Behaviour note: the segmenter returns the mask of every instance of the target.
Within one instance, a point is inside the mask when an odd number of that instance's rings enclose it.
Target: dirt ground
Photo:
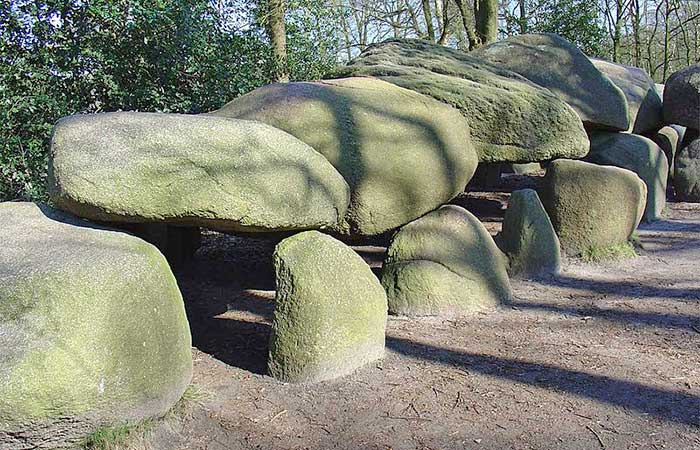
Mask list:
[[[548,280],[512,281],[516,299],[506,307],[457,320],[388,318],[386,359],[339,380],[310,385],[282,384],[264,374],[274,295],[274,282],[269,258],[276,242],[208,233],[194,261],[176,273],[184,296],[193,333],[194,383],[208,393],[184,420],[160,425],[149,439],[154,449],[499,449],[700,449],[700,205],[669,204],[667,218],[640,229],[641,255],[633,260],[600,264],[566,261],[561,275]],[[497,233],[508,193],[494,192],[466,195],[456,201],[478,212],[491,232]],[[381,265],[384,247],[366,246],[357,249],[375,268]]]

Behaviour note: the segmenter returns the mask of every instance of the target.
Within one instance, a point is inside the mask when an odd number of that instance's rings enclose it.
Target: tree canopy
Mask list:
[[[211,110],[256,87],[280,79],[281,72],[292,80],[318,79],[336,65],[350,59],[372,43],[395,37],[418,37],[468,51],[478,46],[498,28],[498,37],[527,32],[556,32],[579,45],[587,54],[643,67],[660,83],[676,69],[700,60],[700,2],[696,0],[501,0],[472,0],[233,0],[9,0],[0,4],[0,116],[4,124],[0,132],[0,200],[43,199],[50,134],[54,123],[61,117],[73,114],[125,110],[197,113]],[[276,52],[274,39],[270,39],[271,5],[283,6],[286,59],[281,62]],[[495,4],[498,8],[498,17],[491,13]]]

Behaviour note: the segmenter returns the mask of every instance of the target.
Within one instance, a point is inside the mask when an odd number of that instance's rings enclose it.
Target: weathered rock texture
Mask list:
[[[470,124],[472,137],[481,162],[526,162],[546,160],[560,157],[577,158],[584,156],[589,147],[582,124],[572,109],[548,91],[511,72],[475,58],[466,53],[420,40],[401,39],[370,46],[346,66],[338,69],[336,76],[373,76],[426,95],[458,108]]]
[[[532,277],[555,274],[559,272],[561,264],[561,255],[560,244],[549,217],[536,192],[532,189],[517,190],[511,194],[503,222],[502,231],[498,236],[497,241],[501,249],[508,255],[509,263],[509,273],[513,276]]]
[[[696,64],[676,72],[669,77],[665,85],[663,96],[663,103],[664,117],[667,123],[682,125],[696,130],[700,130],[700,64]]]
[[[454,205],[446,205],[403,227],[394,237],[383,266],[382,283],[387,292],[390,313],[411,316],[455,316],[490,307],[509,301],[511,297],[511,289],[506,267],[506,259],[480,221],[466,210]]]
[[[634,172],[620,168],[570,160],[557,160],[550,164],[538,193],[556,231],[563,249],[569,255],[576,256],[586,249],[593,247],[607,247],[627,243],[641,220],[646,200],[646,185]]]
[[[674,176],[675,168],[675,157],[683,141],[685,133],[685,127],[676,125],[670,125],[662,128],[655,134],[653,140],[662,150],[666,156],[669,166],[669,177],[671,180]]]
[[[615,84],[624,94],[627,100],[630,124],[627,131],[637,134],[641,134],[658,130],[663,126],[663,113],[662,98],[658,93],[655,83],[645,70],[636,67],[624,65],[603,60],[591,58],[592,63]]]
[[[533,82],[548,89],[566,102],[576,111],[587,128],[600,128],[616,130],[627,130],[630,126],[626,99],[622,91],[608,78],[597,69],[593,64],[575,45],[555,34],[525,34],[508,38],[483,47],[470,53],[474,57],[482,59],[519,74]]]
[[[349,201],[349,190],[343,179],[327,161],[310,147],[287,133],[264,124],[209,116],[122,112],[68,117],[58,122],[52,139],[50,189],[53,201],[61,208],[86,218],[110,222],[155,222],[208,227],[226,231],[275,231],[335,227],[343,217]]]
[[[281,380],[291,382],[315,382],[347,375],[358,368],[383,356],[387,315],[386,294],[368,265],[351,249],[336,239],[316,231],[306,231],[279,242],[274,255],[277,287],[276,304],[272,329],[268,367],[271,375]]]
[[[677,198],[682,201],[693,202],[700,202],[700,139],[696,139],[678,153],[676,161],[676,169],[673,182]]]
[[[457,110],[427,97],[380,80],[367,78],[348,78],[318,82],[288,83],[268,85],[236,99],[213,113],[220,116],[257,120],[284,130],[310,145],[327,158],[346,180],[351,190],[351,200],[341,233],[362,236],[376,235],[399,227],[445,203],[463,190],[476,169],[477,157],[469,136],[469,125]]]
[[[624,168],[633,171],[645,182],[647,189],[646,205],[643,220],[647,222],[653,221],[659,218],[666,204],[666,191],[668,176],[668,161],[662,150],[650,139],[633,134],[605,132],[598,132],[591,135],[591,150],[586,159],[597,164],[614,166]]]
[[[97,426],[138,420],[164,414],[181,396],[190,380],[192,367],[190,333],[182,299],[175,280],[163,256],[151,245],[126,233],[95,228],[88,223],[44,207],[26,203],[2,203],[0,207],[0,312],[0,448],[49,448],[73,444]]]

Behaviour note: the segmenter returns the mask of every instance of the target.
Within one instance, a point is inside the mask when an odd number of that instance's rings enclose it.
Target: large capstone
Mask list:
[[[462,191],[476,169],[477,157],[470,139],[469,125],[457,110],[432,99],[380,80],[367,78],[349,78],[327,81],[273,84],[258,89],[236,99],[212,114],[260,121],[284,130],[311,146],[328,159],[350,185],[351,201],[343,224],[338,229],[342,234],[356,236],[373,236],[395,229],[447,202]]]
[[[291,135],[261,123],[207,116],[122,112],[68,117],[59,121],[55,128],[51,146],[50,189],[52,199],[59,207],[82,217],[107,222],[151,222],[208,227],[224,231],[277,231],[336,227],[345,214],[349,200],[349,189],[342,177],[324,157]]]
[[[396,234],[388,249],[382,272],[382,284],[387,292],[390,313],[411,316],[458,316],[479,310],[491,308],[509,301],[512,295],[506,267],[507,261],[481,222],[465,209],[454,205],[446,205],[403,227]]]
[[[274,255],[277,289],[268,365],[270,375],[287,382],[315,382],[347,375],[362,366],[383,357],[387,316],[387,302],[384,290],[370,268],[359,255],[340,241],[316,231],[306,231],[285,239],[277,245]]]
[[[678,153],[676,161],[676,168],[673,182],[677,198],[682,201],[693,202],[700,202],[700,139],[696,139]]]
[[[567,103],[576,111],[587,128],[599,128],[615,130],[627,130],[630,126],[627,103],[623,92],[607,77],[598,70],[593,64],[574,44],[555,34],[524,34],[515,36],[490,44],[470,53],[475,57],[520,74],[529,80],[548,89]]]
[[[667,158],[664,153],[656,143],[646,137],[626,133],[598,132],[591,135],[591,151],[586,159],[597,164],[614,166],[624,168],[633,171],[645,182],[647,189],[646,205],[643,220],[649,222],[656,220],[660,217],[666,204],[666,190],[669,170]]]
[[[426,95],[458,108],[470,124],[472,137],[481,162],[532,162],[564,157],[577,158],[584,156],[588,150],[588,141],[581,122],[571,108],[547,90],[532,83],[517,74],[478,59],[466,53],[421,40],[399,39],[370,46],[346,66],[337,69],[335,76],[373,76]]]
[[[529,189],[515,191],[511,194],[505,214],[502,227],[502,231],[497,237],[497,242],[502,250],[507,254],[509,262],[509,275],[525,278],[552,275],[559,272],[561,264],[561,257],[560,244],[549,217],[540,200],[535,190]]]
[[[176,281],[164,258],[155,247],[126,233],[100,228],[44,206],[27,203],[1,203],[0,208],[0,306],[0,448],[50,448],[72,445],[99,426],[140,420],[165,414],[181,396],[190,381],[192,368],[190,333],[183,303]]]
[[[628,242],[641,220],[646,202],[646,185],[633,171],[611,166],[602,166],[586,162],[570,160],[556,160],[550,164],[538,193],[556,231],[563,249],[569,255],[576,256],[589,249],[596,248],[614,247]]]
[[[665,85],[663,96],[663,103],[664,117],[667,123],[682,125],[696,130],[700,130],[700,64],[696,64],[673,73],[668,79]]]
[[[658,130],[663,126],[663,115],[662,98],[659,94],[655,83],[645,70],[639,68],[597,59],[591,58],[592,63],[615,84],[624,94],[627,100],[630,124],[627,131],[637,134],[641,134]]]

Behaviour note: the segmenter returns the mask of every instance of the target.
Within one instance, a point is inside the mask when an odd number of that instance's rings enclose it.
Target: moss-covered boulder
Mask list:
[[[512,295],[506,267],[507,261],[481,222],[465,209],[454,205],[446,205],[403,227],[396,234],[388,249],[388,253],[383,265],[382,284],[387,292],[390,313],[412,316],[458,316],[471,312],[496,306],[509,301]]]
[[[592,63],[615,84],[624,94],[627,100],[630,124],[627,131],[637,134],[641,134],[658,130],[663,126],[663,113],[662,98],[658,93],[655,83],[645,70],[639,68],[597,59],[591,58]]]
[[[659,146],[666,156],[669,166],[669,179],[674,178],[675,166],[675,158],[677,153],[680,148],[683,141],[686,129],[682,126],[676,125],[669,125],[662,128],[654,135],[653,140]]]
[[[700,139],[696,139],[678,153],[676,161],[676,166],[675,175],[673,181],[677,199],[688,202],[700,202]]]
[[[510,276],[533,277],[555,274],[559,272],[561,264],[561,256],[560,243],[549,217],[540,200],[535,190],[528,189],[514,191],[511,195],[502,225],[502,232],[498,235],[496,240],[503,251],[507,254],[509,262],[509,272]]]
[[[466,53],[421,40],[399,39],[370,46],[346,66],[337,69],[335,76],[373,76],[405,88],[421,93],[458,108],[470,124],[472,137],[481,162],[526,162],[547,160],[560,157],[575,158],[582,157],[588,151],[588,142],[581,123],[573,110],[551,93],[514,73],[476,59]]]
[[[192,367],[190,333],[182,299],[175,280],[163,256],[151,245],[126,233],[93,227],[88,223],[45,207],[27,203],[1,203],[0,208],[0,306],[0,448],[50,448],[74,443],[98,426],[162,415],[180,398],[190,380]]]
[[[550,218],[565,253],[572,256],[577,256],[591,248],[601,248],[617,246],[628,242],[641,220],[646,202],[646,185],[633,171],[611,166],[602,166],[586,162],[569,160],[556,160],[551,163],[538,191],[541,200]]]
[[[275,231],[335,227],[343,217],[349,201],[349,190],[343,179],[328,161],[307,145],[290,135],[265,124],[207,116],[122,112],[68,117],[57,123],[52,140],[49,188],[52,199],[60,208],[86,218],[109,222],[153,222],[208,227],[226,231]]]
[[[268,364],[269,374],[285,382],[316,382],[347,375],[362,366],[383,357],[384,352],[387,305],[386,295],[370,268],[359,255],[340,241],[316,231],[306,231],[285,239],[277,245],[274,255],[277,289]]]
[[[346,180],[351,190],[351,200],[344,225],[338,228],[341,233],[359,236],[372,236],[394,229],[434,209],[461,193],[476,169],[477,157],[470,139],[468,122],[455,109],[427,97],[380,80],[367,78],[349,78],[329,81],[274,84],[257,89],[236,99],[213,113],[220,116],[257,120],[284,130],[311,146],[327,158]]]
[[[512,164],[510,168],[514,174],[521,175],[535,175],[543,173],[544,169],[541,163],[523,163],[521,164]]]
[[[700,63],[673,73],[668,79],[665,85],[663,96],[663,105],[664,117],[667,123],[682,125],[695,130],[700,130]]]
[[[630,125],[627,104],[624,94],[612,81],[598,70],[593,64],[574,44],[555,34],[523,34],[505,39],[482,47],[469,54],[473,56],[519,74],[531,81],[548,89],[567,103],[576,111],[587,128],[601,128],[615,130],[628,130]]]
[[[666,203],[666,192],[668,176],[668,162],[664,153],[656,143],[646,137],[626,133],[598,132],[591,135],[591,150],[586,159],[597,164],[614,166],[624,168],[633,171],[645,182],[647,189],[646,205],[643,220],[649,222],[656,220],[660,217]]]

